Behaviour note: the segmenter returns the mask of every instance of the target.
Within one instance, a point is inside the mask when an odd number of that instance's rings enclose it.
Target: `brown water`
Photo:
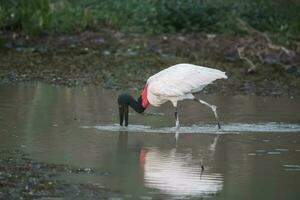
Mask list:
[[[114,199],[235,199],[300,199],[300,99],[246,96],[202,96],[204,100],[217,105],[223,128],[218,132],[211,110],[194,102],[186,102],[179,104],[179,114],[181,125],[180,133],[177,145],[175,144],[173,110],[171,104],[167,104],[160,108],[150,108],[147,115],[130,114],[130,128],[121,128],[117,125],[118,117],[116,101],[117,93],[96,87],[72,88],[35,83],[37,84],[0,85],[0,130],[1,148],[21,149],[29,154],[32,159],[48,163],[69,164],[73,166],[95,168],[96,173],[72,175],[62,174],[61,178],[69,182],[90,183],[110,188],[121,192]],[[206,168],[201,171],[201,164]]]

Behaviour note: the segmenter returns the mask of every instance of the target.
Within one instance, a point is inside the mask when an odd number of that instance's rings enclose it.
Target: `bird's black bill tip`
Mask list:
[[[129,122],[128,117],[129,113],[128,112],[128,105],[120,104],[119,107],[119,120],[120,126],[123,126],[123,122],[125,127],[126,126],[127,128],[128,124],[128,120]]]
[[[120,126],[123,126],[124,116],[124,106],[123,105],[119,105],[119,120]]]
[[[126,106],[125,106],[124,110],[125,124],[126,128],[128,125],[129,111],[128,105]]]

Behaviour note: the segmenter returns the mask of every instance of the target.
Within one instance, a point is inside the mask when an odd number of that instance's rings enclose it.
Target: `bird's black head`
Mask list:
[[[119,113],[120,125],[123,126],[123,122],[125,118],[125,126],[128,126],[128,108],[129,106],[135,110],[135,111],[139,113],[143,113],[145,109],[142,105],[142,100],[141,96],[139,97],[137,101],[131,96],[127,94],[122,94],[118,96]]]

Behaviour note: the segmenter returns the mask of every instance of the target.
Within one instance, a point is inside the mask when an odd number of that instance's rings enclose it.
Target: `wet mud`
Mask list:
[[[72,174],[76,175],[81,174],[91,174],[100,173],[91,168],[76,168],[71,166],[45,163],[36,161],[29,158],[28,155],[19,150],[14,150],[0,149],[0,199],[51,199],[55,200],[62,199],[106,199],[114,194],[118,194],[118,191],[113,191],[100,185],[94,184],[81,184],[73,183],[71,184],[59,179],[60,175],[65,174]],[[102,172],[103,177],[104,175],[109,172]]]
[[[179,63],[190,63],[217,68],[226,71],[229,79],[218,81],[213,85],[206,88],[203,93],[251,94],[266,96],[287,96],[294,97],[300,94],[300,59],[299,47],[293,45],[289,50],[266,43],[264,38],[256,36],[232,36],[200,33],[186,34],[171,34],[152,36],[140,34],[131,34],[108,30],[100,32],[87,31],[71,35],[49,35],[31,38],[11,33],[1,33],[0,66],[0,83],[5,84],[28,81],[42,81],[50,83],[72,86],[81,85],[100,85],[106,88],[121,90],[129,90],[140,91],[148,77],[166,67]],[[248,58],[255,66],[255,70],[245,61],[244,57]]]

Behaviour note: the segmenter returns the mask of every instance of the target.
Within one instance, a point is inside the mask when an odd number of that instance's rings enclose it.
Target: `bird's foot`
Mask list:
[[[176,122],[176,131],[179,131],[180,126],[179,123]]]

